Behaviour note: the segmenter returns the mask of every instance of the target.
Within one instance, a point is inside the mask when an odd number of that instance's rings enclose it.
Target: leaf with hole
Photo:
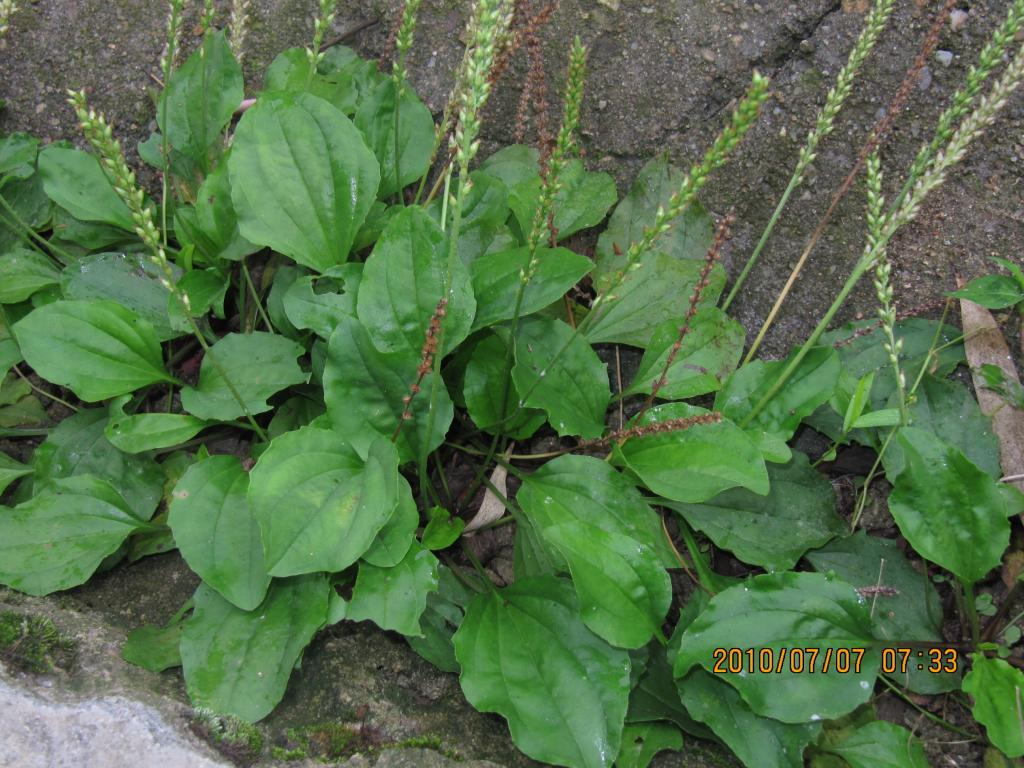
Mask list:
[[[124,394],[161,381],[174,381],[164,370],[160,344],[151,324],[128,309],[112,301],[103,300],[73,301],[59,300],[34,310],[13,327],[26,362],[42,377],[53,383],[70,388],[83,401],[94,402]]]
[[[522,579],[499,591],[493,589],[474,597],[454,638],[456,656],[462,668],[460,683],[469,702],[480,711],[498,713],[507,720],[515,743],[523,752],[536,760],[579,768],[605,768],[611,765],[619,751],[628,695],[630,661],[627,652],[610,647],[587,629],[580,619],[577,600],[569,583],[552,577]]]
[[[270,713],[282,697],[293,668],[315,633],[327,620],[330,587],[322,573],[276,581],[259,607],[252,611],[243,611],[224,599],[210,587],[201,584],[194,596],[194,612],[186,623],[181,642],[181,659],[188,693],[195,705],[205,707],[219,713],[232,714],[250,722],[258,721]]]
[[[615,764],[619,768],[646,768],[658,753],[668,750],[677,751],[683,747],[683,738],[678,728],[664,723],[628,724],[623,731],[621,748]]]

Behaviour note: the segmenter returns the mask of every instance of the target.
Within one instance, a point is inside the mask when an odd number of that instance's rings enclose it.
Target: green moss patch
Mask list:
[[[0,660],[14,668],[24,672],[39,674],[50,672],[57,668],[68,669],[73,662],[75,647],[73,642],[58,631],[53,622],[44,617],[28,615],[13,611],[1,611],[0,616]]]

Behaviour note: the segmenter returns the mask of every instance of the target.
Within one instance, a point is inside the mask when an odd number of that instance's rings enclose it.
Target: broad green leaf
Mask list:
[[[160,344],[150,323],[115,302],[103,300],[79,301],[60,300],[34,310],[13,327],[26,362],[42,377],[55,384],[68,387],[83,401],[94,402],[124,394],[157,382],[173,380],[164,370]]]
[[[947,444],[958,448],[964,456],[994,479],[1001,477],[1000,454],[999,442],[992,429],[991,418],[982,413],[977,401],[963,384],[955,381],[939,380],[925,373],[917,389],[916,398],[910,409],[911,418],[910,423],[916,428],[929,431]],[[904,460],[898,445],[890,445],[883,457],[886,474],[891,478],[897,477],[903,470]]]
[[[438,590],[427,594],[426,608],[420,619],[421,637],[407,636],[407,641],[415,652],[443,671],[454,673],[460,673],[460,667],[455,657],[452,636],[461,624],[464,614],[464,609],[475,593],[470,590],[454,575],[452,570],[443,564],[438,564]]]
[[[398,499],[394,512],[378,533],[370,547],[361,557],[362,561],[378,568],[389,568],[401,562],[414,542],[416,531],[419,524],[419,515],[409,482],[400,475],[398,479]]]
[[[617,193],[614,181],[608,173],[586,171],[582,162],[575,158],[567,161],[559,176],[559,189],[555,198],[553,225],[557,240],[561,241],[578,231],[592,227],[600,223],[617,200]],[[539,173],[535,170],[530,179],[509,188],[509,205],[524,235],[528,234],[532,227],[542,185]],[[538,168],[534,159],[534,169]]]
[[[830,401],[831,408],[822,408],[804,421],[836,440],[840,435],[842,419],[859,380],[870,372],[876,373],[869,400],[870,411],[878,411],[887,408],[895,391],[895,382],[888,355],[883,346],[886,340],[883,332],[874,321],[868,320],[850,324],[822,336],[820,342],[821,346],[834,346],[840,355],[841,373],[836,393]],[[921,318],[913,318],[896,323],[895,337],[902,342],[900,364],[908,381],[915,381],[922,367],[927,363],[929,373],[939,379],[945,378],[957,365],[965,360],[963,343],[954,343],[961,334],[957,328]],[[877,448],[871,434],[854,432],[855,439]],[[930,361],[928,353],[933,343],[942,349],[937,355],[937,361]]]
[[[323,378],[328,417],[337,432],[345,437],[361,455],[365,455],[371,443],[378,437],[393,438],[405,407],[402,399],[417,380],[420,358],[407,353],[384,354],[377,350],[363,326],[355,318],[343,317],[331,337],[328,348],[328,356]],[[437,411],[434,418],[432,432],[427,436],[430,397],[434,382],[434,373],[430,372],[421,380],[421,391],[410,404],[413,419],[403,422],[395,443],[403,463],[416,457],[423,446],[430,452],[442,443],[454,416],[453,404],[443,384],[438,381]]]
[[[122,648],[122,657],[130,663],[156,673],[175,667],[181,666],[180,643],[184,628],[184,622],[178,622],[166,628],[153,625],[145,625],[130,632]]]
[[[260,529],[247,501],[249,476],[235,456],[220,455],[208,457],[192,465],[174,488],[168,522],[179,550],[191,569],[226,599],[243,610],[253,610],[262,602],[271,580],[265,565]]]
[[[594,526],[611,535],[633,539],[644,549],[656,552],[663,567],[676,567],[678,563],[666,545],[659,517],[632,483],[605,462],[590,456],[565,455],[549,461],[525,478],[516,498],[528,519],[539,531],[565,523],[584,522]]]
[[[118,247],[128,247],[138,243],[136,235],[114,226],[98,222],[87,222],[76,218],[63,208],[55,205],[52,224],[54,244],[73,254],[83,250],[87,252],[109,250]]]
[[[274,415],[267,427],[267,434],[271,439],[309,424],[325,413],[322,403],[313,398],[301,395],[297,395],[286,400],[274,410]]]
[[[332,270],[332,276],[338,273],[336,277],[318,279],[311,275],[300,277],[292,283],[283,295],[283,310],[295,328],[311,330],[322,338],[329,339],[342,315],[355,316],[357,294],[363,268],[362,264],[346,264]],[[331,284],[341,283],[343,290],[330,291]]]
[[[389,221],[364,266],[357,299],[357,315],[379,351],[386,353],[402,352],[419,357],[424,345],[428,328],[448,285],[448,302],[441,322],[444,329],[444,355],[452,350],[468,336],[472,325],[475,306],[469,273],[460,260],[456,260],[454,273],[446,278],[448,266],[447,239],[444,232],[420,207],[412,206],[403,209]]]
[[[627,652],[606,645],[586,628],[579,617],[577,602],[569,583],[548,576],[519,580],[505,589],[479,594],[472,600],[454,640],[456,656],[463,670],[459,681],[469,702],[479,711],[499,713],[507,720],[516,746],[533,759],[578,768],[609,767],[618,753],[627,703],[630,662]]]
[[[860,589],[881,587],[877,595],[870,597],[875,637],[898,646],[901,641],[943,641],[941,626],[943,618],[942,606],[937,592],[926,574],[914,568],[899,549],[894,540],[869,536],[862,530],[853,535],[835,540],[820,549],[807,553],[806,560],[819,572],[831,574]],[[917,669],[916,663],[909,663],[906,676],[895,674],[895,678],[916,693],[934,694],[958,688],[959,675],[939,674]]]
[[[105,480],[118,491],[135,515],[142,520],[150,520],[162,497],[164,474],[160,467],[151,457],[128,455],[114,447],[105,436],[108,414],[106,409],[86,409],[68,417],[52,430],[44,443],[37,448],[33,458],[35,472],[33,483],[37,492],[54,480],[82,475],[91,475]]]
[[[182,66],[173,72],[156,106],[156,118],[159,127],[170,147],[189,158],[204,176],[210,169],[210,150],[222,146],[222,131],[231,121],[233,114],[244,97],[244,86],[242,69],[236,61],[223,31],[204,35],[203,41]]]
[[[378,195],[383,198],[389,197],[419,178],[426,172],[432,156],[435,128],[431,112],[409,87],[405,87],[398,108],[396,139],[396,96],[394,79],[388,78],[364,98],[354,116],[354,123],[364,136],[366,143],[375,154],[381,169],[381,177]],[[399,163],[396,167],[396,146]]]
[[[80,150],[51,145],[39,152],[38,165],[44,191],[49,198],[77,218],[86,221],[97,221],[113,225],[133,233],[135,228],[128,208],[118,195],[96,157]]]
[[[122,409],[127,400],[128,395],[111,402],[110,417],[104,431],[106,438],[117,449],[126,453],[139,453],[171,447],[189,440],[209,425],[204,421],[185,414],[157,413],[125,414]]]
[[[470,174],[472,185],[468,191],[463,206],[460,227],[460,240],[468,234],[475,231],[479,233],[491,232],[498,228],[503,227],[509,216],[508,197],[508,190],[503,181],[478,169]],[[443,201],[439,196],[426,209],[439,225],[445,208]],[[452,183],[451,195],[457,195],[459,182],[456,178]],[[476,259],[465,259],[465,263],[470,264]]]
[[[842,757],[851,768],[928,768],[929,764],[922,743],[909,731],[893,723],[881,721],[874,721],[859,727],[848,736],[837,743],[824,745],[821,748],[830,753]]]
[[[708,739],[713,738],[713,732],[692,718],[680,700],[680,692],[672,673],[672,668],[667,659],[666,651],[674,656],[677,651],[671,640],[667,649],[659,643],[649,646],[647,668],[643,671],[630,693],[630,699],[626,719],[626,723],[647,723],[663,721],[672,723],[688,734]],[[677,624],[676,631],[677,636],[685,628]],[[634,674],[638,671],[634,663]]]
[[[228,275],[216,269],[195,269],[182,276],[177,285],[178,291],[188,297],[190,310],[193,317],[202,317],[211,311],[216,318],[224,319],[224,301],[229,282]],[[191,331],[191,325],[186,318],[184,309],[176,296],[167,293],[167,311],[171,328],[184,333]]]
[[[139,254],[103,253],[86,256],[74,262],[65,269],[60,280],[65,299],[80,300],[103,299],[113,301],[148,322],[153,328],[159,341],[165,341],[181,334],[171,326],[168,314],[168,304],[169,294],[162,284],[163,273],[144,256]]]
[[[968,583],[976,582],[997,566],[1009,543],[1010,528],[1005,502],[995,481],[965,457],[961,451],[927,431],[913,427],[900,429],[896,439],[904,461],[902,473],[890,480],[895,485],[888,501],[890,510],[902,534],[920,555],[952,572]]]
[[[783,572],[756,576],[717,594],[684,632],[674,666],[675,676],[682,677],[697,664],[712,672],[717,648],[755,649],[756,664],[762,649],[771,649],[773,673],[726,673],[720,677],[733,686],[756,714],[790,723],[816,722],[844,715],[869,699],[880,664],[879,650],[869,647],[874,641],[869,610],[864,600],[849,584],[812,573]],[[868,648],[858,662],[858,654],[850,651],[849,672],[836,672],[834,655],[837,649],[859,649]],[[783,648],[792,664],[791,652],[803,650],[804,672],[793,672],[788,662],[778,671]],[[811,650],[817,650],[813,675],[809,671]],[[748,656],[743,654],[743,663],[748,664]],[[826,670],[825,658],[832,658]]]
[[[586,172],[581,161],[572,158],[564,167],[560,176],[560,189],[555,198],[554,226],[559,241],[580,230],[600,223],[617,198],[614,182],[608,174]],[[508,201],[514,215],[516,225],[524,238],[530,231],[541,187],[537,149],[513,144],[496,152],[481,164],[481,170],[503,182],[509,193]]]
[[[530,408],[519,409],[516,389],[509,376],[511,370],[508,359],[507,332],[504,336],[489,332],[473,346],[469,361],[466,366],[463,384],[463,395],[469,415],[477,426],[488,432],[504,434],[518,440],[528,439],[546,420],[545,412]],[[504,407],[501,401],[503,391],[505,395]]]
[[[380,438],[369,447],[365,463],[339,433],[308,426],[276,438],[260,457],[250,476],[249,505],[260,526],[267,568],[273,576],[287,576],[318,571],[338,572],[352,564],[372,545],[378,533],[390,519],[398,502],[397,454],[391,442]]]
[[[0,303],[8,304],[24,301],[43,288],[58,284],[60,280],[59,272],[51,260],[40,252],[19,246],[0,255]]]
[[[638,175],[632,187],[613,212],[605,229],[598,241],[596,259],[595,280],[600,287],[612,274],[626,268],[625,254],[633,242],[642,238],[645,229],[653,225],[658,207],[666,204],[671,195],[677,192],[685,176],[683,171],[669,164],[667,155],[661,155],[647,163]],[[700,204],[693,204],[687,208],[668,233],[662,236],[657,245],[658,250],[678,259],[702,260],[713,240],[714,223]],[[615,254],[616,245],[623,255]]]
[[[689,329],[667,373],[665,385],[659,389],[658,396],[662,399],[681,400],[718,390],[723,382],[736,367],[742,354],[745,332],[740,324],[715,307],[706,307],[697,311],[689,325]],[[625,391],[624,395],[650,394],[654,383],[661,376],[672,349],[679,337],[679,321],[667,321],[655,330],[646,348],[633,382]]]
[[[275,581],[261,605],[254,611],[243,611],[225,600],[210,587],[201,584],[194,597],[194,612],[186,623],[181,642],[181,659],[188,693],[194,704],[254,722],[268,715],[283,696],[289,677],[304,648],[327,619],[330,587],[322,573]]]
[[[0,195],[24,224],[35,230],[43,229],[51,220],[53,216],[54,206],[44,190],[44,185],[40,172],[23,179],[6,180],[0,188]],[[6,223],[10,220],[10,215],[5,215],[4,219],[0,220],[0,254],[24,244],[20,226]]]
[[[971,653],[972,669],[963,680],[963,690],[973,698],[972,713],[977,721],[984,725],[989,740],[1008,757],[1013,758],[1024,756],[1024,718],[1021,714],[1021,701],[1024,696],[1024,673],[1000,659],[986,657],[980,653]]]
[[[442,550],[450,546],[458,539],[465,527],[465,521],[458,517],[453,516],[449,511],[441,507],[435,506],[428,511],[429,520],[422,533],[422,545],[429,550]]]
[[[1001,309],[1013,306],[1024,300],[1024,288],[1013,278],[1001,275],[986,275],[970,281],[963,288],[946,294],[952,297],[971,300],[980,305],[989,309]]]
[[[182,407],[200,419],[231,420],[245,415],[224,377],[224,373],[240,395],[250,413],[256,414],[271,410],[266,398],[288,387],[306,382],[310,376],[300,369],[296,359],[305,352],[302,347],[289,339],[271,333],[256,332],[247,334],[232,333],[222,337],[203,358],[197,388],[185,387],[181,394]]]
[[[328,101],[351,118],[356,112],[358,107],[376,88],[384,79],[375,61],[367,61],[360,58],[348,46],[336,45],[326,50],[314,76],[310,78],[309,58],[305,48],[291,48],[278,55],[268,68],[265,75],[264,90],[269,91],[283,90],[298,91],[307,91]]]
[[[841,368],[839,355],[831,348],[815,347],[808,352],[780,390],[772,397],[755,417],[746,424],[748,416],[770,390],[798,352],[794,351],[786,360],[768,362],[757,360],[740,367],[717,393],[714,407],[753,435],[762,434],[775,441],[789,441],[802,421],[830,398],[836,390]]]
[[[516,309],[516,301],[522,278],[530,262],[529,248],[522,247],[484,255],[472,263],[472,281],[478,309],[472,328],[477,329],[514,318]],[[537,312],[558,300],[588,273],[593,265],[588,258],[564,248],[539,248],[536,253],[537,263],[536,272],[523,292],[519,313],[521,317]]]
[[[15,179],[25,179],[35,174],[39,140],[25,133],[16,132],[0,139],[0,177],[7,177]]]
[[[645,411],[632,425],[641,429],[650,427],[649,432],[637,437],[631,437],[614,449],[613,458],[636,474],[650,490],[671,500],[695,504],[703,502],[730,488],[742,487],[764,497],[769,491],[769,478],[764,461],[757,447],[745,433],[727,419],[714,423],[692,425],[685,429],[658,429],[656,425],[665,422],[708,415],[708,410],[680,403],[668,403]]]
[[[129,535],[144,525],[109,484],[93,476],[81,476],[57,480],[31,499],[12,509],[0,509],[0,583],[32,595],[43,595],[77,586],[85,582],[108,556],[115,552]]]
[[[530,318],[521,323],[515,343],[515,365],[512,370],[512,378],[521,401],[527,406],[544,410],[550,423],[560,436],[571,435],[587,438],[598,438],[604,431],[605,413],[611,398],[607,369],[585,339],[562,321],[544,318]]]
[[[615,764],[617,768],[646,768],[658,753],[667,750],[680,750],[683,745],[682,733],[676,727],[661,723],[648,723],[637,725],[627,725],[623,731],[621,748]]]
[[[0,497],[12,483],[22,477],[32,474],[34,470],[30,467],[20,463],[11,458],[5,453],[0,452]]]
[[[845,524],[835,511],[835,495],[830,482],[812,467],[804,454],[795,451],[788,465],[772,464],[767,466],[770,488],[768,496],[758,496],[746,489],[738,488],[726,491],[701,504],[664,503],[677,512],[693,527],[705,534],[719,547],[731,552],[742,561],[773,571],[791,569],[807,550],[824,544],[845,530]]]
[[[654,636],[658,636],[672,598],[672,588],[669,575],[660,563],[656,550],[646,547],[634,538],[604,531],[598,526],[582,521],[573,521],[540,528],[541,535],[565,558],[579,599],[581,614],[588,628],[614,646],[628,648],[640,648]]]
[[[804,768],[803,753],[806,747],[817,740],[822,728],[819,722],[790,724],[755,714],[736,690],[720,679],[698,667],[677,683],[680,697],[686,709],[693,717],[707,725],[736,755],[745,765],[760,768]]]
[[[211,261],[215,259],[238,260],[259,249],[242,237],[239,231],[237,214],[232,199],[227,159],[222,158],[213,171],[207,175],[198,189],[194,208],[179,205],[175,212],[175,231],[185,243],[191,243]]]
[[[328,102],[307,93],[278,93],[263,96],[239,121],[228,163],[232,197],[242,236],[254,244],[268,246],[310,268],[321,272],[346,261],[354,238],[375,199],[381,175],[377,162],[352,122]]]
[[[611,293],[602,293],[592,312],[594,319],[587,321],[586,336],[591,343],[618,343],[645,348],[651,340],[652,334],[668,321],[680,324],[688,309],[688,299],[693,292],[704,265],[699,261],[679,259],[664,253],[657,252],[645,256],[638,268],[627,271],[624,278]],[[719,264],[711,270],[708,284],[702,291],[698,307],[714,307],[725,285],[725,271]]]
[[[379,568],[364,562],[360,564],[356,581],[348,607],[347,618],[354,621],[371,620],[383,629],[396,631],[407,636],[422,636],[420,618],[426,607],[428,594],[438,590],[437,558],[418,543],[414,542],[401,562],[390,568]]]

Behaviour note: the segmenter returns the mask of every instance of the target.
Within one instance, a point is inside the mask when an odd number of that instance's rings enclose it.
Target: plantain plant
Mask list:
[[[739,282],[718,308],[727,277],[719,261],[730,221],[715,224],[697,198],[755,123],[770,86],[757,72],[715,141],[688,171],[654,158],[620,201],[610,175],[586,170],[577,145],[587,52],[578,39],[570,49],[560,130],[537,149],[514,144],[477,163],[483,107],[517,41],[509,0],[477,0],[449,105],[438,123],[414,91],[406,69],[419,2],[405,5],[390,73],[325,39],[336,3],[321,0],[312,46],[284,51],[269,66],[262,90],[248,100],[241,70],[248,2],[233,3],[230,33],[218,30],[212,3],[203,7],[201,43],[178,67],[183,2],[171,0],[156,132],[137,153],[161,178],[158,200],[141,187],[108,123],[78,91],[69,96],[91,153],[15,133],[0,143],[0,436],[41,440],[26,464],[0,454],[0,584],[40,596],[81,585],[99,570],[175,549],[203,583],[167,626],[141,628],[128,637],[125,658],[156,671],[180,666],[195,706],[254,722],[272,712],[313,636],[338,621],[368,621],[405,636],[416,653],[459,679],[471,705],[504,716],[517,747],[535,760],[574,767],[643,766],[661,749],[686,750],[691,739],[716,739],[748,766],[925,765],[923,746],[911,733],[874,715],[875,693],[969,696],[990,743],[1010,757],[1023,756],[1019,630],[1006,619],[1012,595],[984,625],[978,595],[1009,545],[1011,516],[1024,509],[1024,495],[1000,480],[999,447],[968,388],[948,377],[964,359],[962,334],[946,322],[897,316],[885,247],[999,112],[1024,75],[1024,54],[1014,41],[1024,21],[1024,0],[1017,0],[887,209],[879,155],[867,157],[867,244],[811,338],[783,360],[742,359],[746,330],[723,310],[739,295]],[[891,0],[877,1],[802,153],[791,181],[739,281],[751,271],[791,193],[801,182],[893,9]],[[854,442],[878,457],[847,520],[821,466]],[[483,567],[468,541],[506,523],[514,529],[514,573],[503,579]],[[887,505],[910,552],[862,526],[871,480],[882,471],[893,487]],[[829,329],[850,291],[868,273],[875,281],[880,318]],[[622,344],[643,352],[633,379],[612,384],[608,362]],[[801,428],[826,435],[832,446],[814,461],[792,445]],[[966,288],[972,298],[990,291],[1020,302],[1020,285],[1003,280]],[[573,251],[574,235],[605,223],[592,254]],[[743,579],[717,568],[719,551],[742,563]],[[49,399],[64,417],[52,425],[41,404]],[[963,637],[950,636],[947,619],[962,621]],[[1011,60],[984,94],[1005,52]]]

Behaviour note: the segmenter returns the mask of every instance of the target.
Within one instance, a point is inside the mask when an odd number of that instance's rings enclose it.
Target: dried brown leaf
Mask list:
[[[990,312],[976,303],[963,299],[960,303],[965,341],[966,356],[973,371],[977,371],[982,365],[990,364],[1000,367],[1008,380],[1020,381],[1008,346],[998,325]],[[981,411],[992,418],[993,431],[1000,442],[1001,465],[1004,476],[1014,476],[1024,474],[1024,412],[1013,407],[995,392],[985,388],[983,379],[976,373],[972,373]],[[1016,480],[1013,484],[1024,492],[1024,480]]]

